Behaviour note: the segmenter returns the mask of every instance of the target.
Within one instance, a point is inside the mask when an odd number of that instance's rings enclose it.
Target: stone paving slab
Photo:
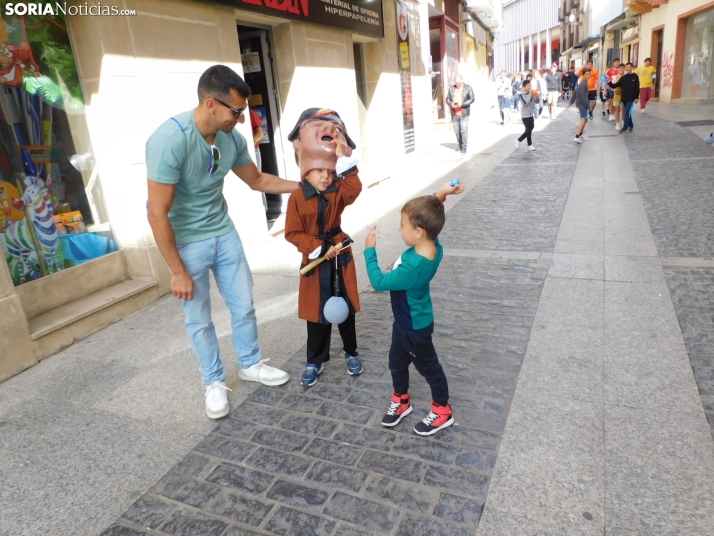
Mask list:
[[[659,150],[659,158],[683,158],[679,160],[669,160],[666,165],[657,165],[657,173],[651,173],[646,164],[638,162],[633,166],[659,255],[663,258],[664,272],[701,398],[702,404],[714,435],[714,270],[711,263],[714,258],[714,177],[712,170],[714,163],[712,149],[689,130],[651,116],[646,122],[672,136],[670,140],[648,140],[650,127],[645,135],[638,133],[626,142],[630,158],[639,161],[654,156],[654,150]],[[650,143],[655,143],[654,149],[644,149]]]
[[[509,415],[479,530],[479,535],[504,534],[714,534],[710,476],[714,462],[714,446],[697,396],[694,378],[684,352],[682,333],[667,289],[661,259],[642,247],[643,254],[616,255],[589,243],[587,250],[558,245],[563,240],[618,244],[620,254],[627,251],[627,243],[655,244],[625,145],[619,140],[600,139],[584,143],[570,192],[597,190],[604,194],[602,230],[597,228],[597,201],[582,201],[579,195],[567,200],[556,246]],[[655,121],[644,120],[640,130],[644,143],[638,148],[645,154],[665,129],[658,129]],[[672,145],[676,155],[691,154],[699,149],[678,141]],[[596,123],[589,127],[597,132],[604,127]],[[701,465],[702,473],[690,479]],[[634,136],[627,144],[639,143]]]

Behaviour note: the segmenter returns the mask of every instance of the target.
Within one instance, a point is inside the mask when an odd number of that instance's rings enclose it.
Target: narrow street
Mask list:
[[[345,229],[353,236],[363,310],[357,315],[358,345],[366,371],[359,377],[346,376],[338,331],[333,332],[332,359],[316,385],[306,391],[298,384],[305,360],[305,326],[296,316],[299,257],[281,237],[249,254],[255,278],[254,295],[264,356],[292,375],[285,387],[269,388],[238,380],[231,340],[229,314],[214,287],[214,318],[229,379],[231,415],[217,422],[206,419],[197,364],[185,335],[181,305],[170,295],[0,385],[0,503],[0,535],[59,534],[121,536],[148,534],[232,536],[313,534],[325,536],[666,535],[714,535],[714,151],[702,141],[704,127],[687,128],[691,108],[654,103],[634,117],[635,131],[622,136],[600,116],[587,126],[583,145],[572,143],[578,113],[560,106],[558,121],[540,119],[533,138],[535,153],[512,145],[521,128],[474,118],[471,153],[462,161],[447,142],[434,149],[433,158],[368,190],[345,215]],[[434,341],[447,375],[456,424],[431,438],[417,437],[411,430],[430,405],[428,384],[412,370],[413,413],[392,431],[379,424],[392,392],[387,360],[392,316],[388,294],[373,292],[366,277],[362,251],[367,229],[377,224],[379,263],[386,269],[404,248],[398,230],[400,208],[408,198],[430,193],[450,178],[458,178],[468,187],[463,195],[447,200],[447,223],[440,237],[446,254],[431,289],[436,319]],[[699,106],[696,119],[711,117],[714,107]]]

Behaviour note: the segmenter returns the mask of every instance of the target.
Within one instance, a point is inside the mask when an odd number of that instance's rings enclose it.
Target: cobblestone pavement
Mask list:
[[[428,410],[430,397],[427,384],[413,370],[411,388],[415,410],[393,431],[379,425],[392,391],[386,357],[389,348],[392,318],[388,294],[365,291],[361,296],[363,311],[357,316],[358,342],[366,371],[359,377],[348,377],[338,350],[315,386],[305,391],[295,378],[282,388],[260,388],[105,532],[105,536],[145,534],[236,536],[258,534],[356,536],[387,534],[404,536],[433,535],[455,536],[475,534],[549,263],[536,252],[552,251],[575,164],[550,162],[545,152],[526,153],[523,147],[504,161],[449,212],[442,240],[447,254],[431,287],[437,319],[434,340],[448,378],[457,424],[430,438],[417,437],[411,429]],[[572,134],[565,124],[553,123],[546,133],[539,133],[534,143],[563,144]],[[304,366],[304,349],[293,356],[284,368],[298,379]],[[577,158],[577,148],[565,151],[574,162]],[[335,330],[332,349],[342,347]],[[486,259],[483,250],[496,250]]]
[[[627,144],[636,178],[660,257],[667,258],[664,271],[707,417],[714,435],[714,261],[714,188],[714,154],[710,146],[706,145],[692,132],[673,123],[652,117],[646,116],[639,119],[632,137],[628,137]]]

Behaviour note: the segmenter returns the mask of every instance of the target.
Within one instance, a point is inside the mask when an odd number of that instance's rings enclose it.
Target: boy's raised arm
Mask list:
[[[377,257],[376,248],[372,247],[365,250],[364,254],[367,267],[367,272],[371,285],[375,291],[397,291],[410,289],[413,285],[417,275],[411,266],[400,264],[398,268],[388,273],[383,273],[378,264]]]
[[[355,202],[362,190],[362,184],[360,180],[357,165],[357,159],[352,157],[345,156],[338,158],[336,174],[341,177],[340,193],[345,206],[349,205]]]
[[[463,184],[459,183],[453,186],[449,183],[445,183],[444,185],[437,190],[434,194],[442,203],[445,202],[447,196],[461,194],[465,190],[465,186]]]
[[[367,267],[367,272],[371,285],[375,291],[392,291],[407,290],[413,286],[416,275],[411,267],[400,264],[398,269],[392,271],[386,274],[381,271],[378,264],[376,249],[376,226],[370,230],[365,241],[365,249],[364,254]]]

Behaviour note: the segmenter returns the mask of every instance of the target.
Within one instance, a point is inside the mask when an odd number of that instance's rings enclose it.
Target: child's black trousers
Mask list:
[[[399,394],[407,394],[409,387],[409,366],[413,363],[416,369],[425,379],[431,388],[432,398],[437,404],[444,405],[448,404],[448,387],[447,380],[432,341],[433,324],[423,329],[412,331],[403,330],[395,321],[393,325],[392,340],[389,356],[389,366],[392,377],[394,391]]]
[[[330,344],[332,329],[332,324],[323,324],[307,321],[307,363],[317,365],[326,362],[330,359]],[[351,313],[344,322],[338,325],[339,330],[343,343],[344,350],[349,356],[357,356],[357,343],[356,336],[355,315]]]

